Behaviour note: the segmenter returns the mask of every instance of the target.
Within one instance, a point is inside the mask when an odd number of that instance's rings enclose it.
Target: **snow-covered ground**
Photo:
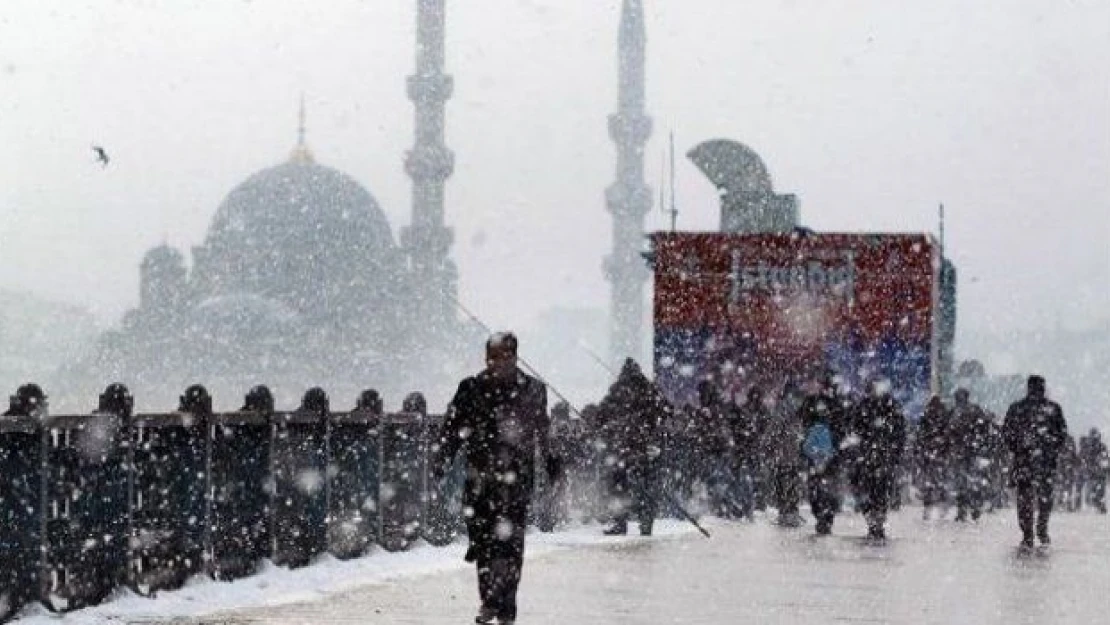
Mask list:
[[[710,522],[713,538],[708,541],[680,522],[662,522],[656,538],[604,538],[595,525],[549,535],[529,535],[528,560],[519,600],[521,624],[804,623],[1008,624],[1105,623],[1110,612],[1110,519],[1095,514],[1059,514],[1054,517],[1054,547],[1047,556],[1019,557],[1014,549],[1018,536],[1012,510],[988,516],[978,525],[958,525],[951,521],[921,521],[918,507],[893,517],[890,543],[883,547],[870,546],[857,538],[864,532],[860,516],[842,515],[831,538],[814,538],[811,526],[789,531],[760,520],[753,524]],[[181,591],[164,593],[156,600],[124,595],[110,603],[60,618],[33,608],[18,624],[221,623],[299,624],[336,622],[449,624],[471,623],[477,602],[473,570],[461,560],[462,544],[442,549],[422,547],[400,554],[377,552],[349,563],[326,558],[306,569],[288,571],[270,567],[258,576],[229,584],[198,580]]]
[[[392,553],[377,549],[360,558],[343,561],[327,555],[320,557],[310,566],[294,570],[277,567],[267,562],[257,575],[232,582],[216,582],[204,576],[196,576],[181,590],[162,592],[154,600],[122,589],[112,600],[102,605],[61,615],[53,614],[38,606],[32,606],[16,621],[16,625],[96,625],[125,622],[150,622],[188,620],[220,612],[237,611],[299,603],[325,603],[333,596],[363,588],[388,584],[408,584],[413,579],[441,573],[471,571],[474,566],[463,561],[466,543],[461,539],[448,547],[434,547],[421,542],[408,551]],[[573,548],[624,544],[629,538],[604,537],[600,534],[601,526],[589,525],[570,528],[549,535],[532,530],[527,539],[527,556],[531,558]],[[688,524],[661,520],[652,540],[664,540],[682,537],[696,531]],[[649,540],[636,537],[632,542]]]

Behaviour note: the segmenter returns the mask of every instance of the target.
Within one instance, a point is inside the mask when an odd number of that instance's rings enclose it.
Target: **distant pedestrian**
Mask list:
[[[816,535],[831,535],[833,523],[840,506],[839,484],[841,459],[840,446],[844,440],[847,426],[845,404],[846,400],[839,395],[832,373],[825,375],[818,385],[818,390],[806,397],[799,410],[799,418],[803,425],[805,434],[802,445],[802,451],[806,461],[807,488],[810,507],[816,523]]]
[[[990,462],[991,422],[989,415],[978,405],[970,401],[970,394],[967,389],[959,388],[954,392],[954,405],[949,413],[951,464],[953,470],[957,492],[957,512],[956,521],[961,522],[979,519],[981,515]]]
[[[891,499],[893,493],[906,442],[906,422],[900,403],[890,394],[890,382],[884,379],[875,379],[868,383],[866,396],[853,408],[849,439],[855,445],[851,456],[854,462],[851,472],[853,487],[868,525],[868,538],[875,540],[886,540],[885,525],[887,515],[893,503]]]
[[[636,515],[640,535],[652,535],[654,520],[658,512],[657,493],[659,486],[658,461],[662,451],[661,429],[668,412],[668,405],[639,367],[632,359],[626,359],[618,378],[600,404],[601,417],[611,428],[609,455],[606,462],[611,463],[609,499],[609,510],[612,515],[612,525],[603,532],[608,535],[622,535],[627,533],[627,525],[632,513]]]
[[[923,505],[923,519],[928,520],[933,507],[946,503],[949,480],[950,429],[948,422],[948,413],[942,399],[934,395],[927,404],[918,427],[915,446],[919,471],[919,484]]]
[[[1107,477],[1110,472],[1110,453],[1097,428],[1091,428],[1089,434],[1082,439],[1080,450],[1082,468],[1081,470],[1088,493],[1088,502],[1103,514],[1107,514],[1106,493]],[[1080,486],[1079,500],[1083,500],[1083,488]]]
[[[549,441],[550,424],[547,409],[546,388],[540,381],[522,372],[517,365],[518,340],[512,333],[499,333],[490,337],[486,345],[486,368],[476,375],[463,380],[448,408],[440,439],[432,459],[432,477],[441,483],[456,454],[463,449],[468,463],[463,499],[469,543],[465,559],[476,564],[481,605],[475,623],[506,625],[514,623],[517,615],[516,596],[522,572],[525,536],[535,479],[535,460],[538,453],[542,456],[549,481],[556,482],[561,469]]]
[[[803,522],[799,512],[804,466],[802,462],[801,448],[804,437],[804,433],[798,412],[802,399],[800,391],[791,381],[784,385],[777,402],[771,411],[765,436],[768,445],[769,461],[772,468],[772,485],[773,501],[778,513],[776,522],[780,525],[791,527],[798,527]]]
[[[1045,379],[1034,374],[1027,379],[1027,396],[1010,406],[1003,425],[1003,435],[1008,448],[1013,454],[1011,481],[1017,492],[1017,512],[1022,535],[1021,548],[1030,550],[1035,546],[1034,537],[1044,546],[1050,545],[1049,522],[1053,506],[1053,490],[1058,458],[1067,438],[1067,425],[1061,407],[1047,398]]]

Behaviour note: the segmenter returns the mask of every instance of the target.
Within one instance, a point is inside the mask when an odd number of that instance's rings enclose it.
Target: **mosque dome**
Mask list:
[[[398,251],[387,219],[372,195],[351,177],[337,170],[317,164],[301,143],[288,162],[258,172],[234,188],[221,203],[211,223],[203,245],[194,250],[195,264],[193,279],[203,297],[249,293],[276,300],[299,311],[330,303],[347,291],[364,289],[373,283],[391,279],[398,268]]]

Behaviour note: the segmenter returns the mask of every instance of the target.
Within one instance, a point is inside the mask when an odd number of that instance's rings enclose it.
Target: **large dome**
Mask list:
[[[234,188],[221,204],[209,228],[208,241],[222,238],[261,237],[282,245],[291,237],[301,237],[312,232],[356,236],[362,244],[377,248],[392,247],[393,240],[388,221],[373,197],[351,177],[334,169],[311,162],[290,161],[258,172]]]
[[[397,267],[397,251],[388,221],[372,196],[350,176],[302,157],[256,173],[234,188],[225,198],[212,221],[203,246],[195,249],[194,281],[202,296],[251,293],[283,302],[298,311],[314,307],[312,303],[325,304],[345,291],[360,291],[365,295],[368,286],[390,280]]]

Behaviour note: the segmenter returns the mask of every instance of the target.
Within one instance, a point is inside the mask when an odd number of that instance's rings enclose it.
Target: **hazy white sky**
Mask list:
[[[1049,322],[1080,324],[1107,314],[1110,299],[1110,3],[1103,0],[901,1],[645,0],[649,17],[649,108],[656,127],[647,165],[655,188],[668,129],[675,129],[680,150],[716,136],[742,140],[764,155],[780,191],[799,194],[806,224],[822,230],[934,230],[938,201],[948,206],[948,246],[960,268],[961,331]],[[398,231],[409,219],[409,183],[400,163],[412,140],[412,108],[403,86],[414,65],[415,0],[138,1],[4,0],[0,11],[0,284],[86,305],[109,321],[137,302],[138,262],[146,249],[164,240],[186,249],[199,243],[223,195],[250,173],[285,160],[295,140],[296,106],[302,90],[309,104],[309,142],[319,161],[351,174],[376,196]],[[448,0],[448,62],[457,90],[448,107],[448,144],[457,154],[457,170],[448,187],[448,218],[455,231],[463,297],[495,326],[524,327],[549,305],[607,306],[601,263],[611,235],[602,192],[613,179],[614,155],[605,120],[615,107],[618,0]],[[713,190],[683,158],[678,173],[680,228],[715,229],[718,214]],[[93,142],[106,146],[114,161],[102,170],[89,149]],[[649,227],[662,227],[667,221],[653,213]]]

